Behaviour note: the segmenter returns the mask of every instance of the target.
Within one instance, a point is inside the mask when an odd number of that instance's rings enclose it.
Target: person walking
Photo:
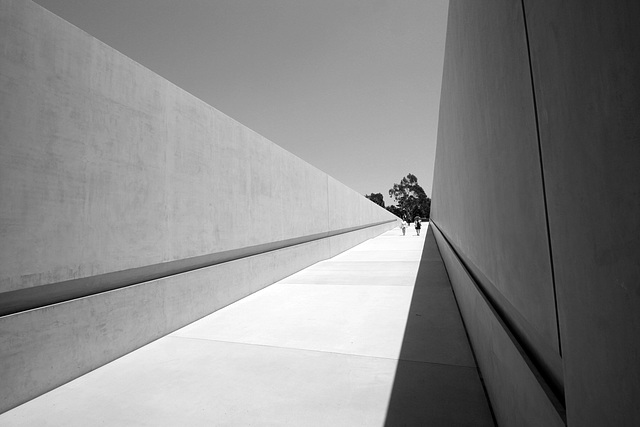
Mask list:
[[[414,226],[416,230],[417,236],[420,236],[421,224],[421,218],[418,216],[417,215],[414,219]]]
[[[401,231],[402,229],[403,236],[405,235],[407,226],[409,225],[407,223],[403,218],[402,221],[400,225]]]

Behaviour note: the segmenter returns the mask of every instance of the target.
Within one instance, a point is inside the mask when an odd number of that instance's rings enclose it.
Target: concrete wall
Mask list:
[[[498,421],[502,425],[550,425],[591,426],[640,424],[640,366],[637,362],[640,348],[640,210],[640,54],[640,5],[636,2],[495,0],[481,3],[451,0],[450,5],[432,207],[432,221]]]
[[[0,0],[0,316],[0,384],[0,411],[4,411],[311,264],[331,256],[396,225],[394,216],[330,177],[140,65],[28,0]]]

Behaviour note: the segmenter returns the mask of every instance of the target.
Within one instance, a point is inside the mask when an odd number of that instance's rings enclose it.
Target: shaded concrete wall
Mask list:
[[[432,221],[498,422],[502,425],[639,425],[640,367],[637,362],[640,351],[640,211],[640,62],[640,8],[637,2],[568,1],[514,1],[467,2],[452,0],[450,4],[433,194]]]
[[[35,4],[25,0],[0,0],[0,316],[0,360],[0,412],[92,369],[315,262],[334,255],[395,225],[395,217],[349,188],[106,45]]]

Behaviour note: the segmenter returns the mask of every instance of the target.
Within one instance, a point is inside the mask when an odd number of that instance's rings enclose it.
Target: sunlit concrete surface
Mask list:
[[[0,414],[143,346],[314,263],[326,259],[393,227],[398,218],[337,180],[30,0],[0,0]],[[286,203],[284,194],[296,195],[296,203]]]
[[[0,416],[0,426],[164,425],[243,425],[350,426],[425,425],[433,426],[492,425],[488,406],[442,263],[431,234],[425,247],[426,226],[418,238],[412,228],[405,237],[396,228],[326,261],[320,262],[36,399]]]

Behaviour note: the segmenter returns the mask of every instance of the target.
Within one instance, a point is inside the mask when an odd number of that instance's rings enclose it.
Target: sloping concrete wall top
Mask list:
[[[108,46],[28,0],[0,0],[0,198],[1,245],[0,250],[0,293],[264,244],[390,220],[395,217],[322,172]]]

